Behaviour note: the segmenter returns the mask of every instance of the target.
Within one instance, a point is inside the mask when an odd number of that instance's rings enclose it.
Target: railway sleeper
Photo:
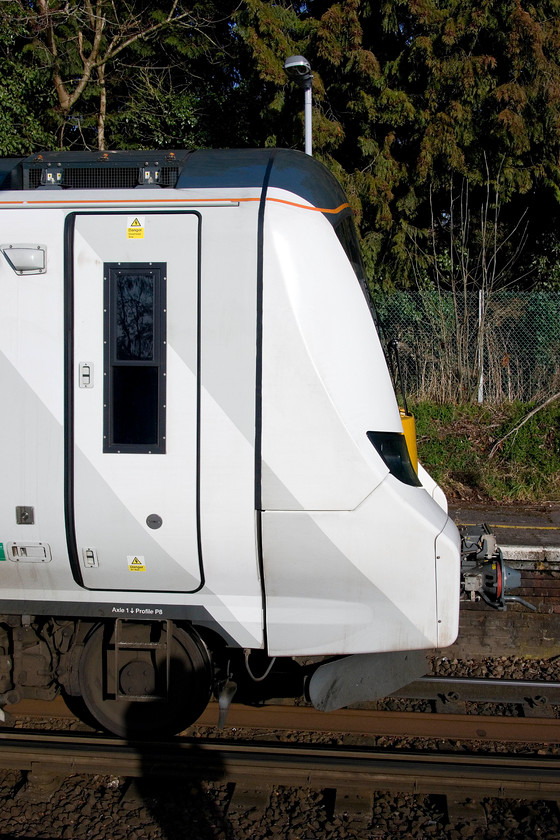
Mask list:
[[[265,784],[261,785],[252,785],[239,782],[232,785],[232,791],[227,810],[227,814],[245,814],[253,812],[264,813],[269,805],[273,790],[272,785]]]
[[[447,795],[446,799],[447,817],[447,824],[451,830],[460,830],[466,828],[470,834],[487,830],[487,814],[481,802],[475,799]]]
[[[355,823],[359,822],[364,828],[370,825],[372,820],[374,800],[374,792],[370,786],[350,786],[338,785],[332,792],[333,816],[338,817],[345,815]]]

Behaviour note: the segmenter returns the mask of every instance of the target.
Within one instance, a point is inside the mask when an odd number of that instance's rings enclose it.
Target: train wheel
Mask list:
[[[85,704],[93,716],[104,728],[117,735],[130,738],[164,736],[177,733],[195,721],[200,715],[210,699],[212,675],[210,657],[205,645],[196,634],[174,626],[172,622],[160,622],[146,623],[121,621],[116,631],[114,624],[97,625],[87,637],[79,669],[80,690]],[[167,651],[168,633],[171,637],[170,649]]]

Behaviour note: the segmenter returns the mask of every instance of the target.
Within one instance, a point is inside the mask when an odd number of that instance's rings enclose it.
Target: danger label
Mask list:
[[[143,556],[128,556],[127,558],[129,570],[135,572],[143,572],[146,570]]]
[[[127,219],[127,239],[144,239],[144,216],[129,216]]]

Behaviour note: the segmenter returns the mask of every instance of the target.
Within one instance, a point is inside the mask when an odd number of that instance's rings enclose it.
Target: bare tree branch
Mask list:
[[[512,429],[504,436],[497,441],[492,448],[489,454],[489,459],[493,458],[497,451],[508,437],[515,433],[532,417],[542,409],[559,398],[560,398],[560,392],[557,392],[540,405],[531,411]]]

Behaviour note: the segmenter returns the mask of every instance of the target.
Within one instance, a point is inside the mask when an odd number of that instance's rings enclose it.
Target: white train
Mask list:
[[[412,652],[450,645],[458,632],[461,543],[440,491],[421,468],[419,480],[409,458],[397,402],[364,287],[350,209],[338,184],[320,163],[301,153],[283,150],[179,152],[52,153],[0,161],[0,374],[3,390],[0,529],[0,706],[25,697],[79,696],[99,722],[120,735],[180,728],[198,717],[214,690],[224,711],[238,684],[247,697],[252,676],[296,662],[317,708],[332,708],[392,691],[422,670]]]

